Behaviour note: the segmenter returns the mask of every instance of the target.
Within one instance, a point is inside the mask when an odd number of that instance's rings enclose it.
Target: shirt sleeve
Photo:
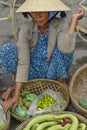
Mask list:
[[[69,32],[69,24],[67,20],[66,19],[62,19],[61,23],[60,24],[60,31],[58,33],[57,40],[57,44],[60,51],[66,54],[69,54],[73,52],[75,47],[75,32],[73,35],[69,34],[68,30]]]
[[[23,26],[20,31],[19,35],[19,39],[17,43],[18,51],[18,64],[16,78],[16,82],[27,82],[28,78],[29,66],[30,60],[30,56],[29,41],[28,32],[27,27]]]

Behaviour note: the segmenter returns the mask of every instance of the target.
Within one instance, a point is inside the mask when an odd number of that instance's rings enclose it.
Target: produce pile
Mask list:
[[[75,115],[71,114],[62,114],[56,115],[58,114],[54,115],[56,114],[46,114],[42,115],[39,115],[35,117],[27,124],[23,130],[87,130],[87,124],[86,124],[82,122],[80,122],[80,121]]]
[[[20,117],[25,119],[31,117],[33,115],[38,114],[44,112],[49,112],[54,110],[55,111],[59,110],[64,106],[66,102],[64,98],[60,93],[56,92],[55,91],[51,89],[48,89],[44,91],[38,95],[37,95],[34,93],[30,93],[26,90],[23,90],[20,94],[19,102],[14,112],[12,112],[12,108],[11,106],[10,110],[15,116]]]
[[[29,93],[29,92],[25,90],[26,91],[24,91],[21,93],[20,94],[19,102],[17,107],[16,108],[14,112],[12,112],[12,106],[10,109],[11,112],[15,115],[22,118],[29,118],[29,114],[28,116],[27,111],[28,110],[31,103],[31,102],[37,98],[37,97],[38,96],[33,93]]]

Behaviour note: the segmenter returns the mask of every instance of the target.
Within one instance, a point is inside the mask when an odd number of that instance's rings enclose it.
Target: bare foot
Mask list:
[[[68,85],[66,81],[66,79],[58,78],[57,77],[57,81],[61,83],[65,86],[68,87]]]

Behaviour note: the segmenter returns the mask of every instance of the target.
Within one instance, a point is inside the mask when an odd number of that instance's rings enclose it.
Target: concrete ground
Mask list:
[[[15,33],[18,37],[18,33],[20,26],[21,28],[21,24],[24,19],[22,15],[20,14],[16,14],[14,18],[14,26],[12,26],[12,24],[11,20],[6,20],[0,21],[0,45],[5,42],[11,42],[15,44],[16,42],[16,40],[12,34],[12,27],[16,27],[15,28],[13,31],[17,32]],[[76,36],[76,46],[74,56],[73,63],[70,69],[69,73],[69,77],[68,81],[69,83],[71,79],[77,69],[83,65],[87,63],[87,42],[83,41],[77,34]],[[1,66],[0,68],[0,90],[3,89],[5,90],[6,89],[12,84],[12,78],[11,74],[5,75],[5,76],[1,74]],[[81,2],[81,0],[68,0],[70,1],[66,0],[67,1],[63,0],[72,10],[72,12],[75,12],[78,6],[79,2]],[[6,5],[0,4],[0,19],[4,17],[7,17],[9,13],[9,7]],[[85,12],[85,16],[84,17],[78,24],[81,26],[82,26],[87,29],[87,12]],[[20,122],[17,121],[13,118],[11,118],[11,125],[10,130],[15,130],[15,129],[19,124],[20,126]],[[77,110],[73,107],[72,103],[70,103],[67,109],[67,110],[77,112]],[[1,1],[7,2],[11,4],[12,4],[13,0],[3,0]],[[21,4],[24,0],[20,1],[22,0],[17,0],[17,4]],[[83,37],[87,39],[87,34],[81,34]],[[2,92],[1,90],[0,93],[0,97],[2,93]]]

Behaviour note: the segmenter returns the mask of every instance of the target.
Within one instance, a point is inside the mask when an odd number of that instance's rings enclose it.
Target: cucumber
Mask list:
[[[81,106],[85,109],[87,110],[87,98],[79,98],[78,102],[80,106]]]

